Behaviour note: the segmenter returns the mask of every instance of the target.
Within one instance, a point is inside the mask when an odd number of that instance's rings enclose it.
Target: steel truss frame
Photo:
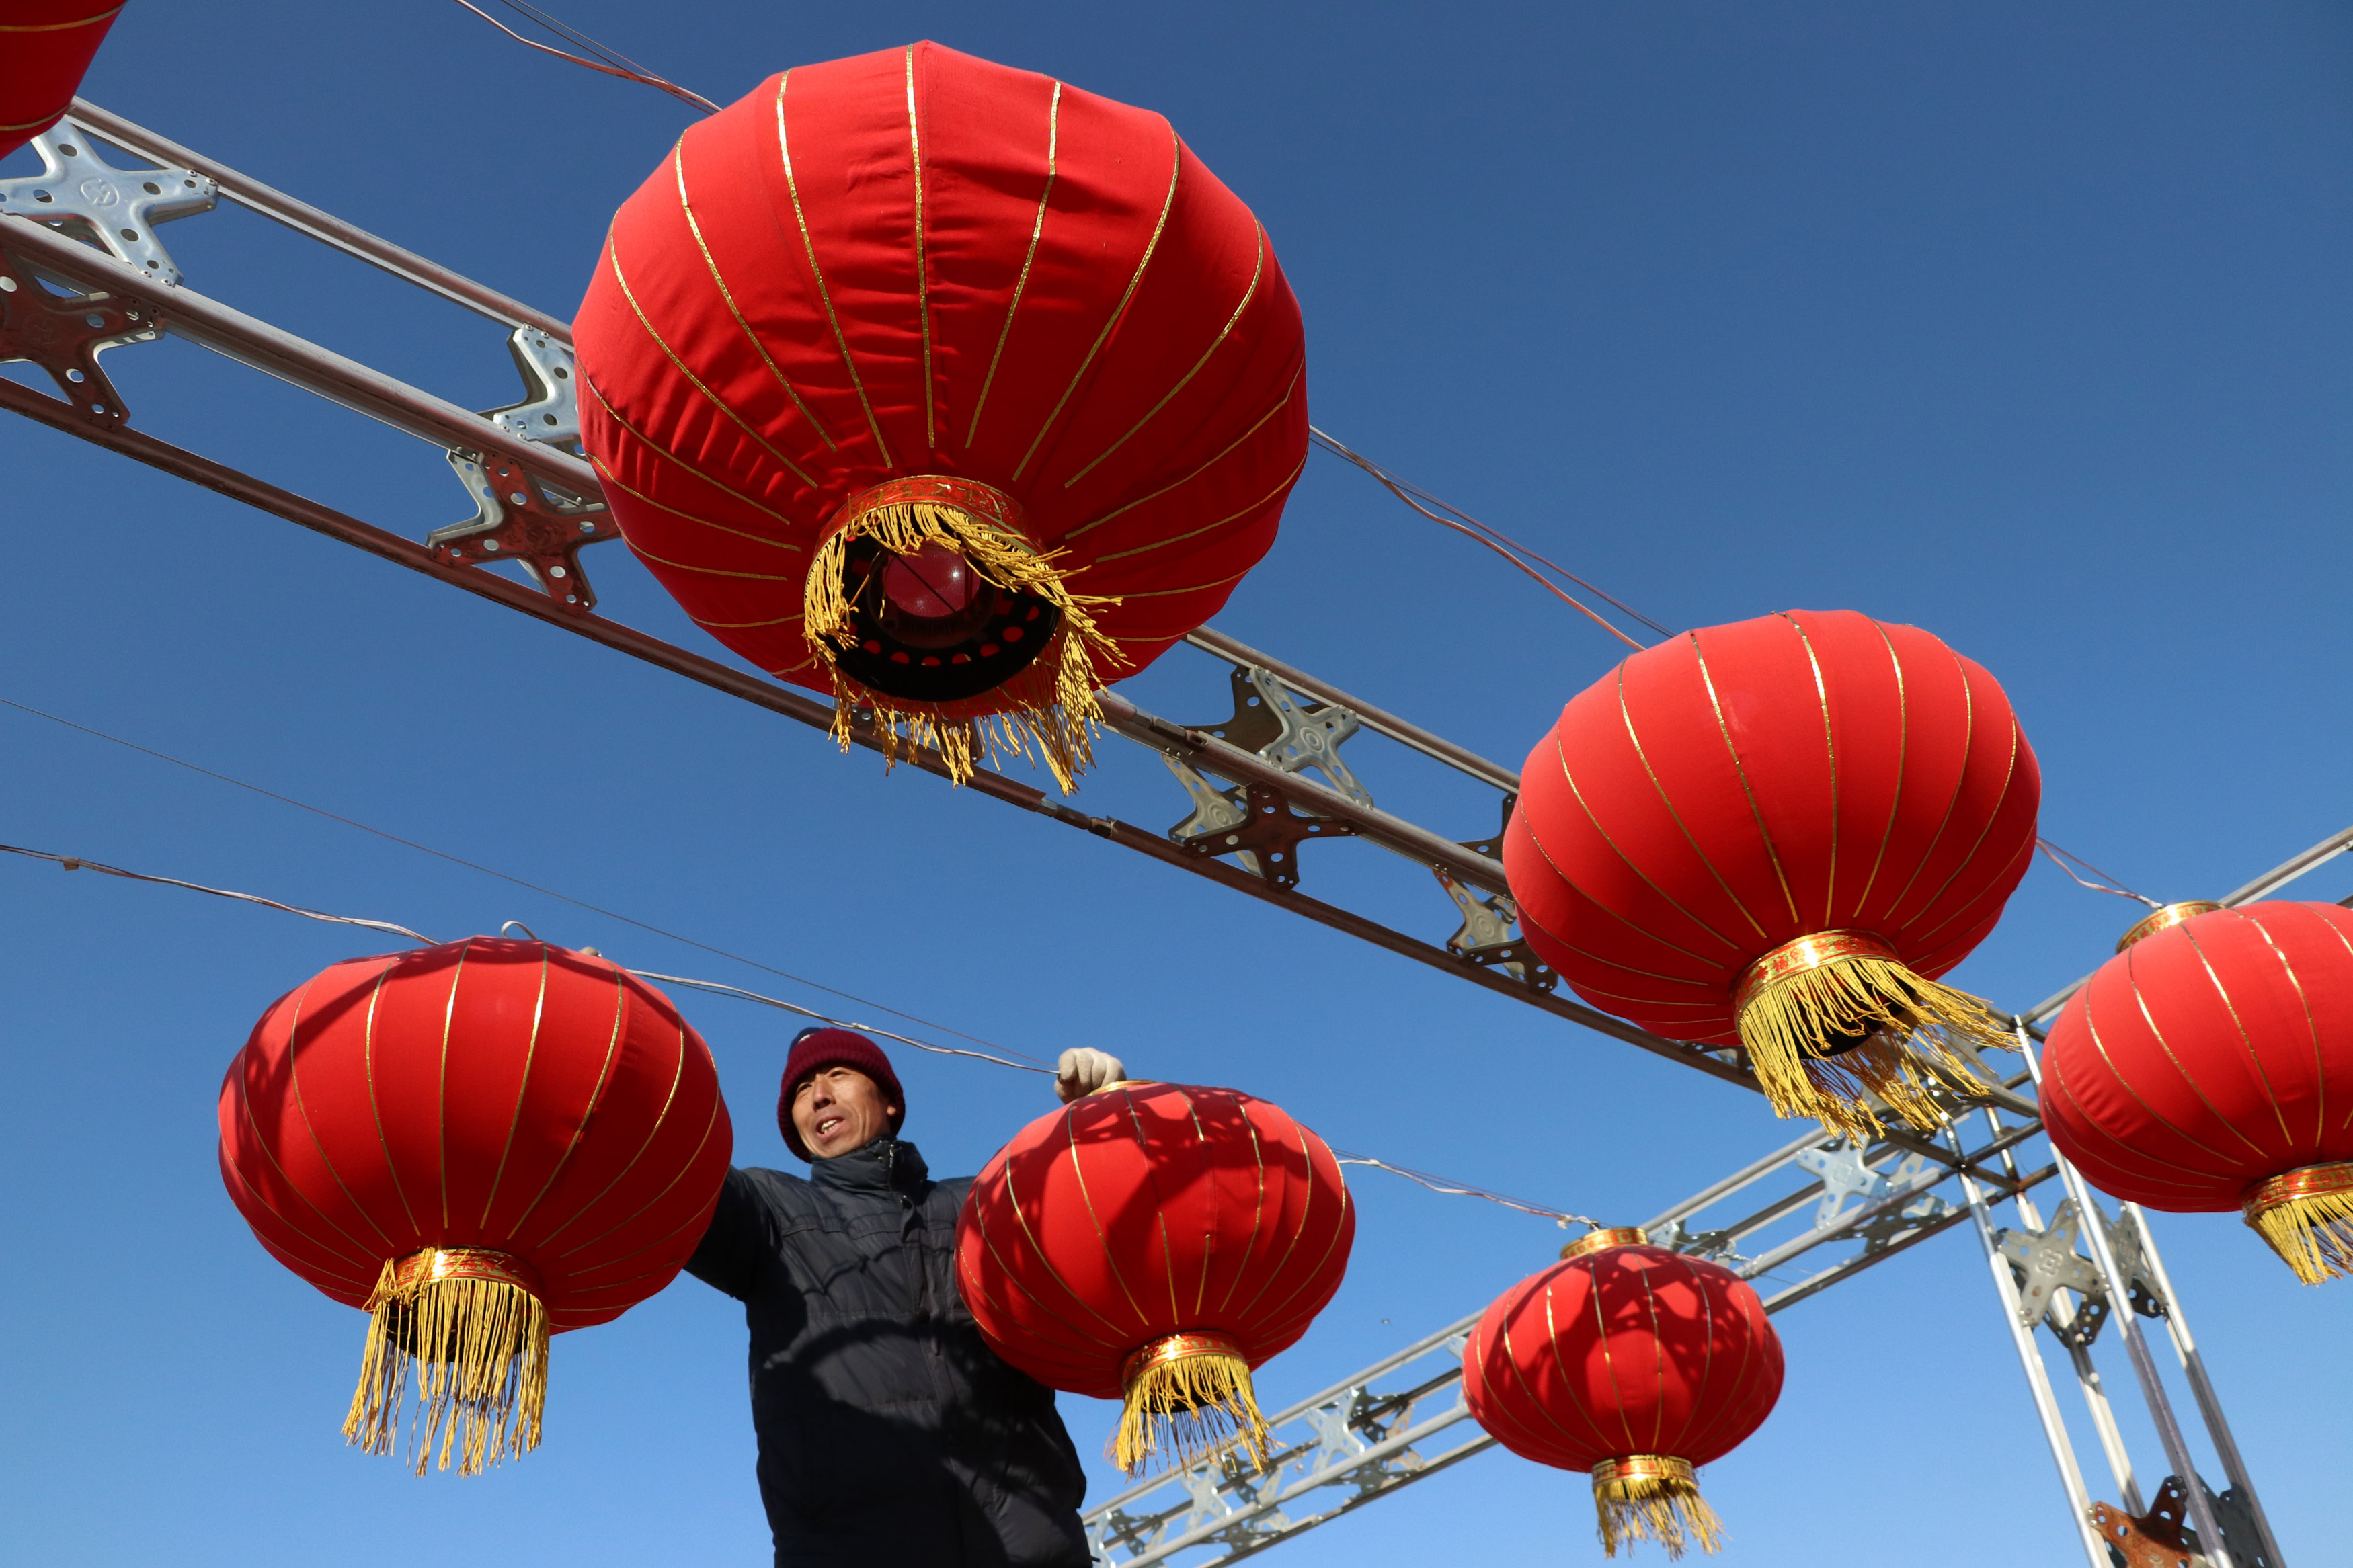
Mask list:
[[[569,325],[79,99],[67,120],[39,139],[43,174],[0,183],[0,362],[28,359],[52,374],[62,400],[0,377],[1,406],[795,721],[827,730],[833,705],[597,616],[579,551],[617,536],[594,472],[576,452]],[[2125,1524],[2202,1556],[2214,1568],[2284,1568],[2141,1215],[2082,1227],[2093,1257],[2078,1258],[2063,1220],[2097,1211],[2082,1180],[2059,1159],[2021,1171],[2016,1152],[2042,1131],[2031,1088],[2033,1025],[2058,1011],[2073,986],[2019,1018],[2030,1067],[1980,1100],[1951,1101],[1950,1148],[1899,1130],[1864,1147],[1813,1131],[1654,1216],[1646,1226],[1662,1244],[1717,1259],[1767,1288],[1767,1310],[1779,1311],[1967,1220],[1977,1224],[2093,1568],[2109,1561],[2021,1308],[2023,1289],[2073,1354],[2129,1513],[2143,1505],[2087,1354],[2113,1301],[2163,1314],[2232,1484],[2221,1498],[2175,1482],[2155,1510]],[[1369,729],[1495,792],[1507,814],[1519,775],[1221,633],[1204,627],[1187,641],[1230,665],[1235,718],[1208,729],[1172,722],[1106,691],[1105,726],[1161,756],[1190,799],[1192,813],[1166,835],[1086,812],[990,770],[967,781],[974,793],[1077,828],[1722,1080],[1757,1088],[1736,1052],[1663,1038],[1553,994],[1556,979],[1521,942],[1494,837],[1460,842],[1377,807],[1339,747]],[[1221,1455],[1125,1489],[1084,1516],[1099,1563],[1137,1566],[1183,1558],[1193,1568],[1246,1557],[1493,1447],[1461,1405],[1459,1355],[1474,1313],[1274,1416],[1275,1463],[1261,1475]],[[97,354],[168,334],[186,338],[444,449],[478,516],[415,542],[134,429]],[[516,405],[478,415],[183,287],[153,225],[210,209],[222,196],[504,325],[525,393]],[[1461,919],[1453,937],[1433,942],[1299,891],[1298,845],[1314,837],[1358,837],[1429,868]],[[2131,1310],[2126,1338],[2178,1478],[2193,1472]],[[2353,843],[2352,827],[2229,896],[2228,904],[2258,899]],[[2072,1191],[2048,1227],[2027,1193],[2058,1176]],[[155,167],[117,170],[89,146],[93,136]],[[1701,1221],[1744,1194],[1780,1190],[1718,1224]],[[1781,1271],[1826,1246],[1841,1255],[1798,1279]],[[1989,1211],[2013,1203],[2021,1227],[1996,1231]],[[480,568],[503,559],[522,565],[529,583]],[[856,714],[851,739],[876,751],[880,737]],[[1968,1148],[1958,1129],[1981,1115],[1988,1135]],[[937,755],[919,752],[912,765],[946,776]],[[1957,1205],[1933,1190],[1957,1182]]]

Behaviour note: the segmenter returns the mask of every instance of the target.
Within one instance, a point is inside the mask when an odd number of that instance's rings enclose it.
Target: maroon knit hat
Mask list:
[[[863,1035],[837,1027],[814,1027],[802,1031],[793,1041],[780,1083],[777,1121],[784,1142],[792,1153],[806,1162],[813,1159],[794,1124],[790,1107],[798,1086],[821,1069],[835,1066],[849,1066],[870,1077],[901,1110],[892,1120],[891,1131],[895,1136],[904,1118],[905,1094],[889,1060],[880,1047]]]

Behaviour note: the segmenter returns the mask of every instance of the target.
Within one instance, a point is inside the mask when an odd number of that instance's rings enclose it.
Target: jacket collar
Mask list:
[[[911,1142],[885,1135],[849,1153],[812,1161],[811,1181],[820,1186],[840,1191],[858,1192],[913,1191],[923,1186],[928,1178],[928,1169],[917,1148]]]

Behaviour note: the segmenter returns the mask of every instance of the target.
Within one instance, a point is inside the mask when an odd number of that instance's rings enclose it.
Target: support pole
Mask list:
[[[1981,1190],[1965,1169],[1958,1178],[1992,1274],[2005,1324],[2009,1329],[2056,1466],[2076,1532],[2084,1548],[2089,1568],[2112,1568],[2107,1547],[2092,1526],[2089,1497],[2031,1328],[2021,1324],[2017,1283],[1995,1240],[1994,1229]],[[1956,1152],[1964,1152],[1957,1131],[1947,1131]]]
[[[2125,1204],[2120,1206],[2137,1232],[2145,1263],[2164,1300],[2168,1333],[2200,1406],[2200,1412],[2229,1481],[2252,1517],[2263,1550],[2272,1568],[2285,1568],[2284,1559],[2254,1489],[2165,1268],[2145,1215],[2138,1205]]]
[[[2234,1568],[2203,1484],[2200,1479],[2180,1426],[2137,1319],[2129,1309],[2130,1283],[2117,1265],[2101,1213],[2083,1175],[2054,1145],[2053,1155],[2063,1181],[2084,1218],[2082,1229],[2094,1265],[2109,1293],[2112,1315],[2122,1331],[2132,1364],[2173,1473],[2181,1479],[2190,1517],[2200,1536],[2201,1553],[2212,1568]],[[2034,1044],[2021,1020],[2016,1024],[2017,1040],[2040,1092],[2042,1079]]]

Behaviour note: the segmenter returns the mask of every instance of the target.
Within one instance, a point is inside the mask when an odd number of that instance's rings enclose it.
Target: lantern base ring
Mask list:
[[[1767,952],[1744,972],[1733,988],[1738,1034],[1777,1115],[1818,1118],[1829,1131],[1859,1139],[1883,1131],[1881,1117],[1865,1097],[1872,1094],[1916,1129],[1931,1132],[1946,1120],[1933,1095],[1937,1089],[1966,1096],[1987,1093],[1964,1049],[2013,1048],[2015,1043],[1987,1003],[1915,973],[1899,960],[1893,944],[1873,932],[1833,930],[1800,937]]]
[[[1723,1525],[1700,1494],[1694,1466],[1672,1456],[1635,1455],[1601,1462],[1591,1472],[1600,1539],[1607,1555],[1614,1557],[1620,1543],[1649,1539],[1662,1547],[1670,1560],[1679,1559],[1691,1545],[1711,1554],[1721,1550]]]
[[[348,1442],[377,1455],[394,1453],[413,1372],[419,1405],[407,1422],[415,1473],[425,1474],[438,1447],[439,1468],[447,1470],[456,1457],[461,1474],[474,1475],[511,1454],[518,1458],[539,1444],[551,1329],[541,1279],[526,1262],[509,1254],[477,1247],[429,1247],[385,1262],[365,1308],[372,1315],[361,1376],[343,1430]]]
[[[1187,1466],[1220,1448],[1236,1443],[1250,1454],[1259,1471],[1269,1468],[1270,1434],[1255,1398],[1248,1358],[1239,1342],[1215,1331],[1187,1331],[1157,1339],[1131,1352],[1122,1364],[1124,1411],[1110,1448],[1111,1456],[1132,1476],[1151,1458],[1169,1449],[1176,1465]]]
[[[2331,1163],[2300,1168],[2269,1178],[2250,1188],[2242,1199],[2243,1215],[2305,1284],[2320,1284],[2334,1277],[2353,1275],[2353,1163]]]

